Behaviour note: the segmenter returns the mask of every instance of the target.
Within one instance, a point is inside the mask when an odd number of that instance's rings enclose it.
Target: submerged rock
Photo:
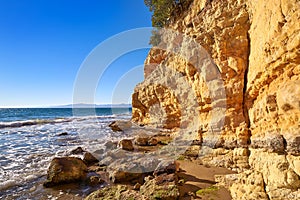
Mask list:
[[[55,158],[52,160],[48,170],[46,183],[42,184],[46,187],[51,187],[62,184],[67,183],[73,182],[80,181],[85,179],[87,174],[87,167],[85,163],[79,158],[71,157],[63,157],[59,158]]]

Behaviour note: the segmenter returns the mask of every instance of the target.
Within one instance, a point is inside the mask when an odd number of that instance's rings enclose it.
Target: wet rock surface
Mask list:
[[[45,187],[50,187],[66,183],[76,182],[78,181],[82,181],[86,178],[87,174],[87,167],[85,163],[79,158],[69,157],[62,157],[60,158],[55,158],[52,160],[48,170],[47,179],[45,183],[44,184]]]
[[[129,121],[115,121],[110,124],[109,125],[109,126],[112,130],[116,132],[119,131],[124,131],[130,129],[132,127],[132,123]]]
[[[99,161],[94,155],[89,152],[85,152],[84,154],[83,161],[89,166],[99,162]]]

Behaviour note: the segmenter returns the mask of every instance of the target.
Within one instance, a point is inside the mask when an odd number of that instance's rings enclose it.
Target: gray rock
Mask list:
[[[106,149],[106,150],[110,150],[118,148],[117,147],[117,143],[116,142],[108,141],[104,144],[104,145]]]

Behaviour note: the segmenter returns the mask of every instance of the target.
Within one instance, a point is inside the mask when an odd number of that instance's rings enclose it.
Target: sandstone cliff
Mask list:
[[[182,12],[179,18],[172,22],[168,28],[180,33],[173,37],[169,36],[163,36],[162,43],[168,47],[162,49],[160,45],[151,49],[145,63],[145,81],[136,87],[133,95],[132,102],[133,109],[132,120],[140,124],[160,126],[171,129],[179,129],[186,128],[185,123],[197,115],[197,137],[206,145],[215,148],[214,154],[202,158],[204,162],[234,169],[240,174],[220,178],[220,182],[230,188],[233,199],[300,199],[300,58],[300,0],[294,0],[229,0],[225,1],[215,0],[195,0],[188,9]],[[194,54],[196,46],[190,46],[192,40],[201,45],[210,58],[202,61],[212,60],[207,66],[215,65],[207,70],[197,70],[192,60],[187,60],[184,55]],[[181,50],[173,52],[168,51],[169,43]],[[176,86],[168,86],[169,82],[176,82]],[[188,105],[191,99],[197,103],[193,105]],[[185,82],[188,86],[182,87],[181,81]],[[215,142],[209,143],[212,138],[217,138]],[[188,42],[185,37],[190,38]],[[219,78],[219,82],[214,81]]]

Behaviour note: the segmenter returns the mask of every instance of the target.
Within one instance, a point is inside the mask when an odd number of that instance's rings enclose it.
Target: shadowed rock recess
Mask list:
[[[203,163],[230,168],[239,173],[216,177],[216,181],[230,190],[233,199],[300,199],[300,69],[300,0],[229,0],[225,1],[213,0],[194,0],[187,10],[183,10],[177,18],[171,21],[167,28],[177,31],[199,43],[208,53],[216,66],[223,82],[223,86],[226,94],[224,99],[213,101],[209,90],[203,74],[197,71],[194,66],[181,56],[194,52],[193,48],[182,48],[179,55],[157,47],[151,49],[145,63],[144,73],[145,81],[136,86],[132,99],[132,121],[141,125],[154,126],[177,130],[184,126],[182,122],[189,120],[188,116],[183,116],[182,112],[185,108],[180,104],[185,100],[179,98],[170,88],[157,82],[156,76],[151,76],[158,69],[172,69],[163,71],[163,76],[170,79],[179,77],[185,79],[189,86],[185,91],[181,91],[183,96],[193,95],[197,103],[195,111],[199,117],[198,122],[199,129],[198,140],[202,141],[210,137],[211,122],[213,117],[212,110],[222,107],[226,109],[223,123],[218,132],[218,138],[209,154],[203,154],[201,158]],[[179,36],[172,41],[162,41],[173,43],[183,43]],[[203,142],[202,147],[207,144]]]

